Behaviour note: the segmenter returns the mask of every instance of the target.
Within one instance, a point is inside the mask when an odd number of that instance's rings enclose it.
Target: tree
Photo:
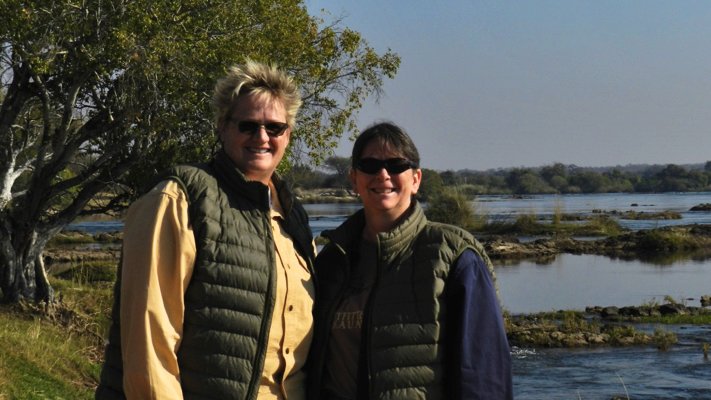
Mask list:
[[[294,188],[311,189],[321,188],[325,179],[325,173],[312,169],[309,165],[299,164],[294,164],[288,171],[285,177],[292,184]]]
[[[424,202],[428,202],[432,198],[444,190],[444,185],[443,181],[441,177],[437,171],[431,169],[423,168],[422,171],[422,179],[417,195],[418,199],[422,200]]]
[[[514,194],[552,193],[556,191],[548,185],[536,172],[528,168],[515,168],[510,170],[506,178],[508,186]]]
[[[351,161],[349,157],[331,156],[325,160],[325,167],[335,173],[328,180],[328,187],[350,188],[351,184],[349,178],[349,172],[351,168]]]
[[[216,79],[231,65],[248,58],[276,63],[293,74],[303,90],[304,110],[292,140],[303,145],[317,162],[334,148],[341,134],[355,131],[355,116],[367,95],[380,93],[384,77],[392,78],[399,67],[399,57],[389,50],[378,55],[357,32],[341,26],[338,20],[328,23],[309,15],[301,0],[226,1],[194,0],[110,0],[95,2],[5,0],[0,3],[0,130],[0,287],[4,301],[28,299],[51,302],[53,296],[43,265],[42,252],[48,240],[78,216],[121,210],[148,183],[155,172],[173,163],[203,160],[217,147],[208,100]]]
[[[558,192],[560,193],[564,192],[567,188],[568,184],[567,179],[567,168],[564,164],[560,163],[555,163],[555,164],[542,167],[540,172],[540,176],[552,187]]]

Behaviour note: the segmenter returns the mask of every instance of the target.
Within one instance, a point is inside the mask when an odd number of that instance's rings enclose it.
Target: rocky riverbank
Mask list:
[[[711,226],[705,225],[689,225],[660,228],[626,233],[613,236],[598,238],[576,238],[568,236],[557,236],[545,237],[525,242],[511,236],[492,236],[482,235],[478,237],[483,244],[488,254],[492,259],[527,258],[541,258],[552,257],[561,253],[602,255],[612,257],[627,259],[646,259],[684,253],[687,257],[702,259],[711,258]]]
[[[641,323],[711,323],[711,296],[702,296],[699,307],[672,301],[661,305],[651,304],[634,307],[592,306],[583,311],[564,311],[526,315],[506,315],[507,333],[512,345],[542,347],[573,347],[653,345],[662,349],[676,342],[674,335],[662,329],[652,333],[635,330],[635,325]],[[619,235],[594,239],[569,237],[560,235],[524,241],[512,236],[488,235],[478,235],[488,254],[497,264],[513,259],[554,259],[560,253],[590,254],[629,259],[646,259],[676,255],[701,259],[711,258],[711,226],[689,225],[626,233]],[[66,277],[78,273],[85,277],[93,276],[98,280],[113,281],[120,250],[121,233],[89,235],[79,232],[64,232],[55,238],[45,251],[45,263],[50,273],[56,276]]]
[[[507,332],[511,344],[516,346],[559,347],[573,348],[577,347],[653,345],[662,350],[666,350],[677,341],[676,335],[662,327],[667,324],[711,324],[711,296],[701,296],[701,306],[692,306],[673,301],[662,304],[649,304],[633,307],[597,306],[589,307],[584,311],[563,311],[511,316],[506,316]],[[643,331],[636,328],[640,324],[654,324],[658,327],[652,332]],[[708,351],[708,342],[701,346]]]

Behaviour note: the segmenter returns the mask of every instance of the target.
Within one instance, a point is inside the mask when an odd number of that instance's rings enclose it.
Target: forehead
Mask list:
[[[398,158],[403,156],[402,152],[394,148],[393,145],[379,138],[375,138],[370,141],[367,144],[364,148],[360,158],[366,158],[370,157],[377,158]]]
[[[278,98],[266,93],[260,93],[252,92],[252,93],[241,95],[234,101],[232,108],[233,114],[246,115],[259,114],[266,113],[273,117],[276,116],[282,116],[286,114],[286,111],[283,102]]]

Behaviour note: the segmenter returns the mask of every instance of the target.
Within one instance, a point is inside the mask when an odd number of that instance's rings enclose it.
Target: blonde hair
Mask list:
[[[231,66],[226,75],[217,81],[212,98],[212,103],[215,113],[215,122],[217,127],[222,126],[238,97],[254,93],[261,95],[268,95],[272,100],[277,99],[283,103],[286,112],[287,124],[294,128],[298,111],[302,104],[301,95],[298,88],[293,79],[274,65],[268,65],[251,60],[247,60],[244,64]]]

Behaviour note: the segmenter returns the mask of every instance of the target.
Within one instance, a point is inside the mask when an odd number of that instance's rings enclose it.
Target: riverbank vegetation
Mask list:
[[[494,169],[485,171],[461,170],[437,171],[423,168],[423,182],[419,196],[426,201],[432,195],[441,192],[443,187],[456,189],[467,197],[496,194],[507,195],[555,194],[601,193],[699,192],[711,190],[711,160],[704,164],[682,165],[671,164],[661,165],[635,165],[591,168],[556,163],[539,167]],[[288,174],[291,181],[298,187],[306,190],[319,188],[340,189],[346,190],[351,187],[347,176],[348,172],[349,158],[335,156],[326,160],[325,164],[320,168],[302,164],[295,166]]]
[[[664,304],[649,303],[634,307],[589,307],[584,310],[564,310],[521,315],[507,315],[505,320],[507,332],[512,345],[542,347],[584,347],[607,346],[652,345],[663,351],[667,350],[678,341],[676,335],[664,326],[673,325],[711,325],[711,308],[690,306],[669,299]]]
[[[0,398],[65,398],[90,399],[98,379],[105,335],[108,327],[121,233],[89,235],[77,232],[65,232],[55,237],[44,255],[57,300],[52,305],[27,303],[0,306],[0,378]],[[674,332],[667,326],[683,324],[711,324],[711,310],[707,307],[693,307],[669,298],[662,304],[646,304],[636,307],[591,307],[585,310],[573,310],[523,315],[506,315],[506,328],[512,345],[530,347],[565,347],[584,348],[602,346],[652,346],[661,350],[669,349],[677,340]],[[594,247],[577,248],[571,243],[576,241],[559,232],[548,239],[519,244],[512,235],[486,235],[481,239],[493,259],[501,260],[507,257],[536,257],[547,253],[553,256],[561,251],[593,251]],[[684,227],[686,233],[670,233],[662,229],[640,232],[626,232],[615,237],[642,238],[653,237],[642,241],[659,253],[667,252],[672,248],[691,248],[686,245],[658,246],[659,239],[671,235],[671,241],[711,236],[711,227]],[[556,225],[533,218],[526,223],[520,222],[514,226],[554,225],[560,228],[567,223],[563,217]],[[595,243],[612,243],[609,236],[595,241],[579,241],[591,246]],[[617,248],[632,247],[630,238],[616,243]],[[456,215],[462,216],[454,208],[448,208]],[[509,251],[500,250],[508,245]],[[558,242],[554,246],[547,243]]]
[[[0,305],[0,393],[0,399],[91,399],[98,380],[103,353],[104,339],[108,324],[112,299],[112,283],[108,282],[57,278],[52,276],[50,280],[58,294],[57,300],[49,305],[23,302]]]

